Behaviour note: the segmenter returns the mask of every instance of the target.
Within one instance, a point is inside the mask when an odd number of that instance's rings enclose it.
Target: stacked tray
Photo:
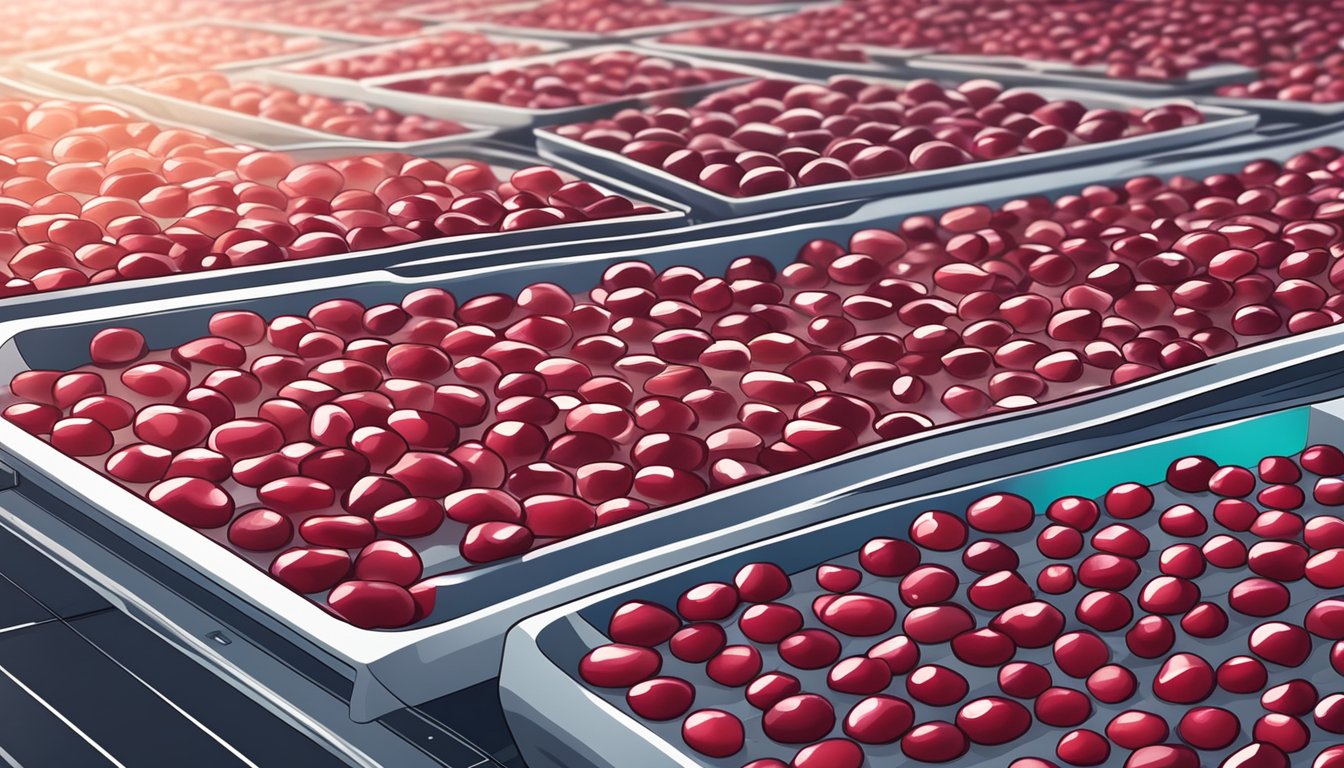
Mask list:
[[[265,73],[266,81],[289,86],[297,91],[316,93],[341,98],[366,100],[371,96],[360,80],[325,76],[300,71],[299,67],[328,60],[398,51],[425,41],[432,40],[434,35],[430,33],[416,38],[363,47],[357,49],[309,58],[282,66],[270,68]],[[568,48],[566,44],[557,41],[533,39],[501,34],[489,34],[486,38],[495,42],[527,45],[536,47],[540,53],[558,52]],[[465,24],[435,26],[434,31],[473,31],[473,27]]]
[[[1069,609],[1088,585],[1073,588],[1071,581],[1050,589],[1040,585],[1034,599],[1054,604],[1066,612],[1041,640],[1030,639],[1025,619],[1015,630],[1012,622],[990,623],[1004,604],[991,605],[987,586],[981,598],[970,588],[974,624],[995,626],[985,637],[1011,637],[1017,646],[1001,652],[994,646],[959,646],[960,637],[949,646],[936,627],[915,621],[922,611],[931,621],[935,612],[952,604],[929,605],[921,594],[943,593],[926,580],[918,587],[899,578],[908,572],[912,580],[915,561],[930,581],[958,570],[964,583],[985,574],[978,584],[994,581],[1010,571],[1029,578],[1052,563],[1072,562],[1077,550],[1070,545],[1057,551],[1033,538],[1042,531],[1045,521],[1030,521],[1030,510],[1046,512],[1057,525],[1043,530],[1061,539],[1068,530],[1103,531],[1108,524],[1126,524],[1145,535],[1143,562],[1144,574],[1158,575],[1157,553],[1164,548],[1162,573],[1183,572],[1198,585],[1208,606],[1223,601],[1245,571],[1221,560],[1207,572],[1197,576],[1172,566],[1167,554],[1189,547],[1198,555],[1198,543],[1207,537],[1156,520],[1161,510],[1193,503],[1204,515],[1213,511],[1211,494],[1174,479],[1184,490],[1165,482],[1177,474],[1176,462],[1199,455],[1213,467],[1250,467],[1253,472],[1263,457],[1295,457],[1314,444],[1337,446],[1344,441],[1344,401],[1334,400],[1311,406],[1296,406],[1254,417],[1224,421],[1238,409],[1182,420],[1177,429],[1214,421],[1213,425],[1155,441],[1133,444],[1149,431],[1122,431],[1032,453],[1045,468],[1020,473],[1023,463],[1005,452],[987,456],[972,471],[943,475],[946,490],[929,491],[931,484],[881,486],[847,500],[851,513],[631,582],[524,621],[510,633],[506,646],[500,694],[512,729],[530,768],[547,768],[580,764],[604,768],[622,766],[724,766],[784,765],[797,752],[795,765],[808,764],[807,752],[825,749],[804,746],[815,742],[833,747],[832,763],[820,758],[821,765],[877,765],[896,760],[902,764],[947,763],[956,767],[992,762],[998,766],[1019,758],[1054,759],[1057,740],[1073,726],[1084,725],[1094,734],[1106,730],[1111,742],[1128,742],[1122,730],[1106,722],[1126,711],[1140,710],[1166,718],[1174,728],[1188,707],[1204,697],[1195,693],[1147,687],[1163,658],[1174,658],[1177,665],[1196,656],[1212,665],[1247,652],[1246,638],[1268,614],[1248,608],[1234,596],[1229,601],[1237,612],[1208,631],[1183,622],[1184,631],[1175,638],[1175,647],[1143,652],[1140,641],[1115,637],[1103,656],[1076,668],[1060,642],[1049,648],[1061,630],[1078,643],[1098,637],[1091,629],[1117,634],[1131,623],[1104,613],[1070,615]],[[663,661],[656,675],[688,681],[694,686],[694,702],[669,697],[668,702],[684,702],[691,711],[727,713],[745,726],[744,744],[731,739],[724,745],[695,741],[700,751],[688,745],[695,737],[683,737],[680,703],[665,704],[665,714],[652,709],[633,710],[624,693],[630,685],[615,681],[598,685],[585,682],[579,661],[612,641],[608,633],[616,633],[613,612],[636,605],[676,606],[691,615],[698,586],[735,583],[743,589],[743,604],[771,601],[766,607],[782,615],[781,604],[797,611],[807,629],[778,643],[778,651],[758,633],[770,631],[764,623],[744,634],[750,612],[766,610],[760,607],[730,608],[727,618],[688,625],[684,631],[722,623],[729,650],[739,654],[743,647],[759,647],[762,658],[743,665],[769,674],[777,670],[790,683],[775,682],[779,694],[770,696],[766,685],[748,687],[747,697],[761,696],[763,700],[744,701],[741,688],[754,674],[738,678],[725,661],[718,672],[711,661],[708,678],[702,666],[686,658],[690,651],[670,651],[660,642],[624,641],[655,646]],[[985,500],[1027,511],[1028,519],[1001,526],[969,520],[976,529],[970,532],[971,542],[989,540],[998,545],[981,545],[983,553],[997,552],[998,565],[978,566],[971,560],[975,543],[958,559],[959,545],[919,539],[919,549],[908,543],[903,550],[890,542],[932,531],[931,515],[960,516],[960,510],[989,509]],[[1338,687],[1327,660],[1329,641],[1344,636],[1344,626],[1305,619],[1305,625],[1327,642],[1316,641],[1312,662],[1301,669],[1283,669],[1303,662],[1273,655],[1252,641],[1252,652],[1277,660],[1268,685],[1254,686],[1254,691],[1303,676],[1317,686],[1323,699]],[[892,669],[870,682],[855,675],[848,684],[835,676],[843,667],[862,670],[867,662],[842,661],[834,666],[829,681],[825,672],[831,662],[819,663],[787,653],[786,647],[802,648],[799,638],[810,632],[827,634],[827,627],[839,636],[839,647],[826,658],[863,658],[864,654]],[[1318,571],[1307,576],[1313,583],[1300,582],[1282,591],[1284,602],[1271,615],[1275,621],[1301,624],[1314,604],[1330,605],[1331,577]],[[1217,732],[1202,732],[1182,719],[1182,740],[1201,746],[1198,765],[1214,765],[1246,744],[1247,737],[1223,724]],[[826,601],[871,600],[896,604],[903,628],[884,618],[871,629],[827,613]],[[1317,728],[1303,729],[1304,741],[1294,759],[1306,760],[1339,741],[1340,723],[1317,718]],[[1206,704],[1223,707],[1248,724],[1263,712],[1257,697],[1221,691]],[[1344,463],[1326,470],[1303,459],[1308,469],[1299,485],[1305,489],[1307,515],[1336,515],[1340,499],[1331,498],[1324,504],[1310,500],[1315,474],[1344,471]],[[778,567],[792,581],[757,597],[746,592],[751,582],[742,580],[749,566],[757,569]],[[1051,713],[1045,698],[1078,696],[1084,677],[1097,700],[1085,715]],[[1124,505],[1118,491],[1111,489],[1122,481],[1152,487],[1146,503],[1140,502],[1138,520],[1119,509]],[[1174,737],[1125,743],[1087,760],[1088,764],[1122,765],[1127,751],[1162,741],[1181,743]],[[786,699],[819,720],[815,723],[787,722],[786,710],[773,710],[771,702],[796,693],[800,687],[810,701]],[[1037,697],[1049,682],[1022,688],[1013,686],[1012,672],[1026,677],[1032,664],[1043,664],[1056,687]],[[1151,613],[1145,622],[1172,611],[1156,606],[1156,592],[1139,593],[1141,575],[1125,593]],[[1005,715],[992,726],[975,720],[982,702],[1019,714],[1023,721]],[[889,696],[909,702],[895,705],[892,715],[855,715]],[[1246,529],[1219,514],[1219,522],[1210,521],[1208,535]],[[885,549],[906,563],[888,573],[886,562],[868,557]],[[1066,510],[1102,509],[1100,523],[1095,517],[1071,519]],[[845,723],[843,731],[817,703],[822,696],[835,704],[834,718]],[[899,745],[896,740],[911,727],[899,710],[913,715],[914,730]],[[1056,506],[1052,501],[1070,496],[1078,506]],[[1092,592],[1116,603],[1118,592]],[[1042,603],[1017,603],[1027,614]],[[846,591],[853,588],[861,573],[862,585],[852,598]],[[1108,683],[1127,693],[1104,694]],[[1227,687],[1233,686],[1220,670],[1218,680]],[[1100,553],[1110,549],[1094,540],[1092,545]],[[1089,581],[1087,566],[1081,566],[1079,577]],[[1027,711],[1035,697],[1035,722]],[[1098,565],[1106,558],[1124,560],[1109,555],[1096,555]],[[864,701],[864,695],[879,691],[883,694]],[[933,747],[935,732],[945,743]],[[1060,756],[1065,756],[1065,741],[1059,741]],[[1003,546],[1015,553],[1004,560]],[[836,587],[826,577],[845,580]],[[1189,757],[1195,757],[1190,747],[1181,747]],[[1020,699],[1027,709],[1003,696]],[[930,673],[934,682],[919,684]],[[968,745],[962,730],[975,742]],[[1256,539],[1242,535],[1248,545]],[[1210,561],[1217,557],[1206,547]],[[828,593],[821,584],[841,594]],[[596,679],[597,664],[589,676]],[[1009,616],[1013,607],[998,616]]]
[[[357,629],[289,590],[192,529],[162,516],[136,497],[9,423],[0,424],[0,452],[26,481],[38,484],[213,592],[227,598],[296,645],[355,680],[354,716],[361,721],[402,705],[422,702],[494,676],[505,630],[527,615],[688,561],[848,513],[897,487],[902,498],[942,487],[937,477],[954,470],[964,483],[980,460],[995,458],[983,471],[1022,471],[1059,446],[1120,432],[1157,437],[1232,410],[1254,414],[1331,392],[1341,360],[1339,328],[1329,327],[1250,347],[1139,380],[1047,404],[932,428],[913,436],[887,440],[761,480],[669,506],[646,515],[490,565],[461,569],[433,581],[435,600],[426,620],[396,632]],[[636,258],[655,269],[678,265],[715,273],[746,252],[766,252],[782,265],[802,244],[820,236],[842,240],[858,228],[892,222],[897,206],[875,203],[842,221],[720,239],[716,242],[670,246],[614,255],[563,259],[414,279],[394,279],[377,273],[122,306],[10,323],[3,327],[4,378],[30,368],[70,369],[87,362],[86,344],[100,329],[129,326],[141,332],[155,350],[181,343],[202,333],[208,317],[218,310],[252,309],[265,317],[301,312],[317,302],[339,297],[373,306],[429,285],[448,289],[463,299],[549,281],[571,291],[591,286],[613,264]],[[1211,173],[1237,167],[1249,158],[1247,153],[1219,160],[1136,168],[1153,173]],[[1283,158],[1297,147],[1280,148]]]
[[[583,59],[605,53],[636,53],[653,55],[628,46],[610,45],[570,50],[501,62],[402,73],[363,81],[368,101],[393,107],[399,111],[515,128],[530,127],[583,120],[613,113],[622,108],[661,101],[689,99],[751,79],[771,76],[770,72],[752,67],[705,60],[683,55],[663,56],[678,67],[693,67],[712,70],[723,75],[720,79],[702,85],[618,96],[598,103],[552,108],[533,108],[451,97],[444,97],[398,89],[396,85],[434,77],[454,77],[489,74],[502,70],[557,63],[573,59]]]
[[[1195,146],[1248,132],[1257,125],[1255,115],[1229,107],[1201,106],[1205,122],[1126,138],[990,160],[978,161],[952,167],[843,181],[743,197],[731,197],[663,170],[558,134],[554,129],[541,128],[534,131],[540,155],[574,170],[596,171],[605,177],[621,179],[689,205],[696,213],[709,217],[741,216],[845,200],[912,194],[1011,176],[1022,176],[1054,170],[1082,169],[1096,163],[1143,155],[1156,155],[1182,147]],[[1168,103],[1071,89],[1025,88],[1050,100],[1074,100],[1089,108],[1126,109],[1152,107]]]
[[[96,53],[120,42],[132,42],[135,37],[200,26],[227,27],[245,31],[267,32],[278,35],[312,40],[312,45],[295,52],[265,58],[225,62],[209,68],[224,71],[286,63],[300,58],[344,49],[349,45],[308,32],[297,34],[292,30],[223,20],[202,19],[188,22],[178,22],[140,28],[128,34],[109,39],[92,41],[62,48],[45,50],[20,58],[19,71],[24,79],[68,93],[116,99],[126,83],[97,83],[60,70],[63,62],[87,53]]]

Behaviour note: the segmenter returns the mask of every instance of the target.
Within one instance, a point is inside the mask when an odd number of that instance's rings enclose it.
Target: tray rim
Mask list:
[[[1177,103],[1196,108],[1207,117],[1204,123],[1113,140],[972,163],[941,169],[911,172],[802,187],[748,197],[730,197],[657,168],[634,161],[618,153],[562,136],[549,126],[537,126],[533,131],[538,153],[547,160],[565,164],[571,169],[591,166],[587,161],[597,160],[632,183],[679,200],[695,209],[721,214],[742,215],[772,212],[794,207],[844,200],[899,195],[942,188],[939,179],[980,171],[1002,176],[1083,166],[1089,161],[1144,155],[1144,148],[1153,145],[1153,151],[1166,151],[1253,131],[1260,119],[1258,114],[1237,108],[1203,104],[1192,99],[1127,97],[1075,88],[1016,86],[1005,89],[1005,93],[1029,91],[1050,97],[1072,99],[1087,105],[1096,104],[1113,108],[1148,107]],[[900,83],[905,81],[892,78],[870,78],[873,82]],[[1174,137],[1181,142],[1173,146],[1161,146]]]

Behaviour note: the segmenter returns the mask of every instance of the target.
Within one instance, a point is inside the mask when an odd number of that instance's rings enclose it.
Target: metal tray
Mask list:
[[[662,673],[697,681],[697,706],[716,706],[735,713],[746,724],[748,737],[744,750],[725,760],[705,758],[682,746],[679,720],[657,723],[635,718],[624,701],[624,691],[590,689],[577,676],[577,662],[586,652],[609,641],[604,630],[612,611],[626,600],[641,599],[671,606],[688,587],[708,581],[727,580],[744,564],[767,560],[794,574],[794,591],[781,600],[808,615],[811,599],[821,593],[806,571],[824,562],[854,565],[856,551],[872,536],[903,535],[913,517],[927,509],[960,510],[989,492],[1013,492],[1030,499],[1039,512],[1056,497],[1072,494],[1097,499],[1119,478],[1150,484],[1162,483],[1167,465],[1176,458],[1201,453],[1222,464],[1251,465],[1264,455],[1293,455],[1314,442],[1344,442],[1344,400],[1290,408],[1229,422],[1241,412],[1274,407],[1265,400],[1253,405],[1233,400],[1212,413],[1183,415],[1167,428],[1182,434],[1137,444],[1148,435],[1120,429],[1033,452],[1031,465],[1005,451],[988,452],[980,465],[932,481],[908,485],[872,483],[843,498],[824,501],[839,517],[640,579],[523,621],[507,638],[501,678],[501,702],[522,754],[531,768],[583,765],[598,768],[697,766],[733,768],[758,757],[789,758],[759,733],[759,714],[743,701],[739,692],[709,683],[700,667],[665,657]],[[1062,730],[1037,724],[1024,738],[996,747],[975,746],[955,764],[1005,764],[1015,758],[1051,752]],[[996,537],[1022,554],[1025,565],[1045,560],[1031,546],[1032,531]],[[1226,656],[1245,651],[1236,632],[1224,640],[1182,640],[1181,649],[1222,647]],[[974,696],[998,693],[993,668],[966,671]],[[872,765],[906,763],[897,744],[864,747]],[[1153,541],[1152,561],[1163,547],[1180,540],[1158,530],[1154,512],[1139,524]],[[1255,697],[1220,696],[1217,703],[1254,718],[1262,712]],[[825,671],[789,670],[803,681],[803,690],[826,691]],[[1185,707],[1173,708],[1141,690],[1139,707],[1178,717]],[[1100,707],[1086,726],[1096,728],[1137,700]],[[841,656],[861,654],[878,638],[844,638]],[[1206,573],[1200,585],[1229,587],[1240,577],[1232,573]],[[1053,666],[1049,648],[1019,651],[1015,657]],[[921,664],[953,657],[947,646],[922,648]],[[1298,621],[1313,601],[1298,593],[1286,616]],[[1174,491],[1160,489],[1156,506],[1158,510],[1182,500]],[[869,591],[892,599],[892,580],[872,584]],[[829,692],[842,708],[863,697]],[[933,554],[924,560],[951,563],[957,553]],[[1120,749],[1103,765],[1118,768],[1126,757]],[[1249,629],[1257,620],[1234,616],[1234,626]],[[729,643],[741,641],[740,630],[728,623]],[[1330,735],[1316,732],[1316,749],[1326,746]],[[1323,685],[1332,674],[1328,668],[1312,676]],[[1141,667],[1155,667],[1159,660],[1133,659]],[[768,651],[765,669],[781,668]],[[1159,399],[1153,406],[1165,412],[1172,401]],[[1112,661],[1126,664],[1123,650]],[[1203,428],[1211,419],[1223,422]]]
[[[525,0],[521,2],[502,2],[496,3],[490,2],[481,7],[464,9],[454,12],[438,12],[434,10],[443,0],[427,0],[429,1],[407,6],[396,11],[396,15],[432,21],[460,21],[470,16],[485,12],[492,12],[496,13],[530,9],[538,5],[541,0]]]
[[[845,61],[826,59],[797,57],[758,51],[741,50],[665,42],[657,35],[635,39],[632,43],[639,47],[669,54],[695,56],[722,61],[740,63],[772,70],[777,73],[808,77],[826,77],[837,74],[887,74],[891,72],[888,65],[874,61]],[[910,58],[929,53],[932,49],[910,49],[904,53]]]
[[[1256,78],[1256,70],[1232,64],[1216,65],[1193,71],[1183,80],[1161,82],[1107,78],[1102,70],[1059,63],[1041,62],[1013,57],[980,57],[931,54],[913,58],[897,55],[886,55],[879,49],[869,51],[870,57],[899,69],[904,74],[919,73],[930,77],[929,71],[964,79],[985,77],[1015,84],[1076,87],[1094,90],[1152,96],[1188,94],[1230,83],[1247,82]]]
[[[177,98],[154,91],[145,84],[124,87],[117,94],[119,100],[155,115],[196,128],[200,132],[222,131],[247,143],[268,149],[287,150],[318,144],[349,145],[351,150],[379,152],[386,151],[425,155],[451,151],[455,147],[488,139],[498,132],[494,127],[461,123],[467,129],[461,133],[406,142],[379,142],[327,132],[260,116]],[[235,79],[250,80],[290,86],[271,77],[276,70],[238,71]],[[351,100],[364,101],[355,95]]]
[[[664,210],[644,215],[561,224],[549,227],[439,238],[313,259],[173,275],[139,280],[124,280],[97,285],[11,297],[0,302],[0,320],[38,315],[66,309],[120,304],[146,297],[206,292],[227,287],[267,285],[292,280],[351,273],[429,258],[468,263],[476,258],[503,251],[543,258],[550,247],[575,242],[583,243],[679,229],[687,222],[686,214],[668,202],[622,184],[584,176],[600,188],[626,196],[637,202],[650,203]],[[484,162],[500,169],[515,169],[542,163],[538,158],[517,151],[488,146],[455,148],[448,157]],[[329,142],[292,148],[288,152],[306,162],[348,155],[362,147]]]
[[[97,83],[59,70],[58,66],[70,56],[100,51],[124,40],[133,33],[89,41],[70,46],[45,50],[23,58],[18,64],[18,76],[23,79],[68,93],[98,96],[105,99],[116,99],[133,81],[117,83]],[[134,30],[135,35],[178,28],[197,26],[226,26],[285,35],[317,38],[322,43],[313,49],[266,58],[225,62],[209,69],[225,72],[241,69],[282,64],[299,59],[346,49],[348,44],[334,41],[321,35],[309,33],[298,35],[291,29],[212,18],[204,18],[189,21],[168,23]]]
[[[629,159],[616,152],[597,148],[544,129],[535,131],[538,151],[542,157],[573,170],[591,168],[685,203],[700,214],[718,216],[736,216],[840,200],[912,193],[1005,176],[1035,173],[1047,170],[1083,166],[1122,157],[1166,151],[1250,131],[1259,119],[1253,114],[1225,107],[1201,106],[1207,120],[1203,123],[1151,134],[928,171],[919,171],[805,187],[749,197],[737,198],[724,195],[659,169]],[[1050,99],[1073,99],[1089,107],[1124,109],[1135,106],[1151,107],[1164,103],[1077,90],[1041,88],[1032,90]]]
[[[560,41],[575,46],[591,45],[616,41],[628,41],[647,36],[658,36],[733,20],[737,17],[726,14],[717,17],[640,27],[634,27],[601,33],[572,30],[523,27],[488,21],[479,17],[483,13],[510,12],[527,8],[506,7],[502,8],[493,8],[488,11],[478,12],[461,17],[462,21],[469,23],[481,31]]]
[[[374,102],[375,93],[363,85],[363,80],[333,77],[311,74],[296,70],[297,66],[324,60],[344,58],[400,49],[433,37],[433,33],[380,45],[363,47],[338,53],[307,58],[281,67],[269,68],[263,71],[268,82],[285,85],[295,90],[320,94],[334,97]],[[544,53],[559,52],[569,47],[560,41],[543,40],[492,34],[485,35],[490,39],[503,42],[528,43],[536,46]],[[434,32],[452,30],[461,31],[473,29],[468,26],[455,24],[434,27]],[[411,70],[400,74],[408,75],[421,70]]]
[[[409,34],[397,35],[376,35],[364,34],[323,27],[312,27],[282,22],[254,21],[244,19],[230,20],[233,24],[259,30],[303,36],[315,36],[336,41],[360,45],[375,45],[431,33],[430,21],[402,16],[401,18],[416,21],[424,21],[425,25],[419,30]],[[336,0],[325,4],[338,6],[342,4],[342,0]]]
[[[1191,97],[1200,104],[1244,110],[1274,117],[1293,119],[1304,122],[1327,121],[1337,120],[1344,116],[1344,102],[1318,103],[1283,100],[1230,97],[1214,95]]]
[[[0,460],[13,466],[26,481],[57,495],[96,522],[247,613],[314,658],[354,680],[353,716],[361,721],[489,679],[497,674],[504,632],[524,617],[648,574],[853,510],[833,507],[852,497],[855,483],[910,482],[941,472],[966,473],[985,455],[1027,461],[1033,449],[1111,433],[1175,432],[1191,412],[1225,412],[1234,407],[1263,410],[1331,390],[1344,363],[1344,326],[1256,345],[1191,367],[1022,412],[1007,413],[932,430],[918,437],[873,445],[824,462],[677,505],[608,528],[539,549],[520,558],[445,577],[431,624],[395,632],[362,631],[342,622],[200,534],[161,515],[129,492],[7,423],[0,423]],[[800,245],[815,238],[841,238],[858,229],[976,199],[992,203],[1030,193],[1061,194],[1057,175],[990,183],[978,189],[871,203],[848,215],[761,232],[751,227],[734,236],[605,255],[555,259],[442,274],[443,264],[423,264],[415,278],[376,272],[203,295],[187,295],[0,324],[0,382],[27,368],[71,368],[87,362],[87,341],[101,328],[128,325],[141,329],[152,347],[164,348],[198,336],[211,313],[223,308],[247,308],[269,316],[305,309],[320,301],[343,296],[371,304],[394,300],[419,286],[439,285],[462,297],[494,292],[514,292],[535,281],[552,281],[573,291],[591,287],[610,264],[637,257],[657,269],[686,264],[716,273],[743,253],[763,253],[780,265],[792,260]],[[1319,142],[1309,139],[1266,151],[1261,147],[1219,153],[1217,158],[1177,158],[1163,167],[1136,161],[1092,168],[1068,188],[1141,174],[1212,173],[1233,169],[1258,156],[1285,157]]]
[[[417,79],[442,75],[452,76],[490,73],[499,69],[551,63],[574,58],[583,58],[614,51],[627,51],[642,54],[648,54],[624,45],[609,45],[559,52],[506,61],[435,69],[362,80],[369,101],[385,105],[398,111],[514,128],[521,128],[587,120],[609,115],[623,108],[645,104],[657,99],[675,97],[692,98],[756,78],[773,76],[770,72],[749,67],[679,55],[667,56],[672,61],[694,67],[713,68],[741,76],[689,88],[676,88],[620,97],[598,104],[549,109],[519,107],[452,97],[442,97],[394,89],[394,84]]]
[[[716,3],[705,0],[671,0],[673,5],[701,10],[711,11],[734,16],[753,16],[794,13],[798,11],[838,5],[832,0],[787,0],[781,3],[774,0],[733,0],[732,2]]]

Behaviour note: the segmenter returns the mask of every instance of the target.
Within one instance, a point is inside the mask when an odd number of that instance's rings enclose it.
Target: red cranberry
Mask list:
[[[659,677],[636,683],[626,694],[627,703],[635,713],[646,719],[658,721],[672,720],[681,716],[690,708],[695,696],[694,686],[684,680],[671,677]]]
[[[1126,668],[1119,665],[1111,664],[1099,668],[1088,677],[1086,684],[1090,693],[1100,701],[1112,704],[1127,700],[1137,691],[1137,680],[1132,672]]]
[[[1005,533],[1025,530],[1034,522],[1035,512],[1030,502],[1015,494],[999,493],[987,496],[971,504],[966,511],[966,521],[977,530],[993,533]]]
[[[969,745],[965,734],[953,724],[941,721],[932,721],[917,725],[909,731],[901,741],[902,752],[910,759],[930,763],[948,762],[957,758],[966,753]]]
[[[1240,732],[1240,722],[1234,714],[1224,709],[1213,707],[1195,707],[1188,711],[1179,722],[1177,730],[1183,740],[1195,747],[1205,750],[1220,750],[1228,746],[1236,740]]]
[[[721,650],[726,642],[726,635],[723,629],[716,624],[706,623],[699,623],[686,626],[676,632],[669,640],[669,649],[676,658],[689,663],[699,663],[707,661]]]
[[[835,722],[834,708],[824,697],[814,694],[799,694],[781,700],[768,709],[762,717],[761,724],[766,735],[774,741],[790,744],[803,744],[818,740],[831,731]]]
[[[780,642],[778,648],[781,658],[786,662],[800,669],[818,669],[828,666],[837,659],[841,648],[839,642],[831,633],[818,629],[806,629],[791,635]]]
[[[608,635],[618,643],[651,647],[658,645],[670,639],[680,626],[680,620],[672,612],[660,605],[642,601],[630,601],[617,608],[613,613],[608,628]]]
[[[661,667],[661,658],[657,652],[647,648],[617,644],[608,644],[590,651],[580,662],[579,671],[584,680],[593,686],[611,688],[626,688],[656,675]]]
[[[1073,689],[1054,687],[1042,692],[1036,699],[1034,709],[1036,718],[1045,724],[1056,727],[1070,727],[1078,725],[1085,721],[1091,714],[1091,703],[1086,695]]]
[[[1261,697],[1261,704],[1267,711],[1293,716],[1301,716],[1309,714],[1319,699],[1317,689],[1308,680],[1296,679],[1274,687],[1264,692]]]
[[[1290,765],[1287,755],[1278,747],[1268,743],[1256,742],[1242,748],[1231,755],[1220,764],[1220,768],[1286,768]]]
[[[947,706],[962,700],[968,692],[969,687],[964,677],[952,670],[938,665],[925,665],[913,670],[906,679],[907,692],[916,700],[934,706]]]
[[[1213,690],[1215,682],[1214,670],[1207,662],[1198,656],[1188,653],[1177,653],[1167,659],[1153,680],[1153,692],[1160,699],[1175,703],[1190,704],[1205,700]]]
[[[880,642],[869,649],[866,655],[871,658],[878,659],[886,663],[893,675],[904,675],[917,665],[920,657],[919,646],[904,635],[897,635]]]
[[[1130,710],[1113,717],[1106,728],[1106,735],[1116,744],[1124,748],[1136,750],[1155,745],[1165,740],[1169,734],[1169,726],[1161,716],[1146,711]]]
[[[914,709],[904,700],[892,696],[876,695],[861,700],[851,708],[844,721],[844,733],[857,741],[868,744],[885,744],[894,742],[906,733],[913,725],[914,717]]]
[[[972,742],[985,745],[996,745],[1010,742],[1024,735],[1031,725],[1031,713],[1020,704],[1008,699],[992,696],[974,700],[961,707],[956,716],[956,724]]]
[[[801,685],[797,678],[789,674],[778,672],[769,672],[759,677],[748,685],[744,696],[752,706],[765,711],[784,698],[800,693]]]
[[[741,721],[731,714],[720,710],[706,709],[692,713],[683,721],[682,732],[683,740],[694,750],[709,757],[722,758],[730,756],[741,750],[745,740],[745,731]]]
[[[1006,694],[1019,698],[1034,698],[1050,687],[1052,682],[1050,674],[1046,668],[1032,662],[1015,662],[1005,665],[999,670],[998,679],[1000,687]]]
[[[1102,735],[1088,729],[1078,729],[1065,734],[1059,741],[1056,752],[1057,756],[1070,765],[1081,766],[1101,765],[1110,756],[1110,745]]]

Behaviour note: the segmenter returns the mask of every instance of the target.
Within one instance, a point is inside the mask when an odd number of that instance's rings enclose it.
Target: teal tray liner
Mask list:
[[[1120,478],[1149,485],[1164,482],[1166,468],[1173,461],[1184,456],[1204,455],[1221,465],[1254,466],[1260,458],[1271,455],[1294,455],[1306,447],[1311,411],[1311,406],[1301,406],[1244,420],[1214,426],[1151,443],[1079,459],[1045,469],[990,483],[1028,498],[1040,513],[1053,501],[1066,494],[1098,499]]]

